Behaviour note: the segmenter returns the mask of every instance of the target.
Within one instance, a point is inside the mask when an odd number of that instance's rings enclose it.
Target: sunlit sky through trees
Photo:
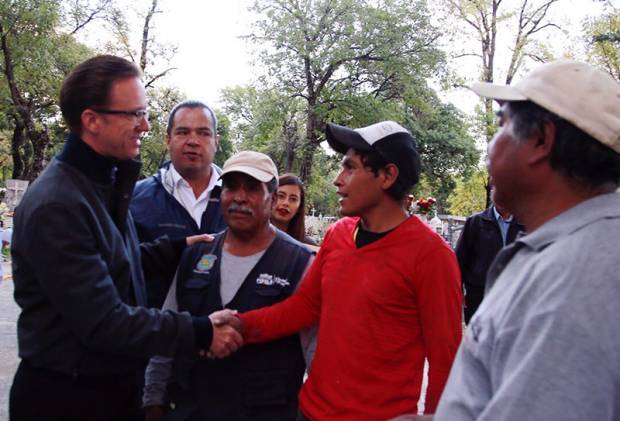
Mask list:
[[[196,98],[217,106],[220,102],[220,90],[226,87],[250,83],[256,79],[258,69],[252,65],[251,45],[240,37],[251,32],[252,14],[247,10],[252,1],[248,0],[207,1],[201,0],[159,0],[159,8],[162,13],[156,15],[153,21],[153,34],[157,42],[176,46],[177,51],[170,64],[176,69],[169,74],[166,83],[178,87],[189,97]],[[564,31],[551,31],[549,37],[554,54],[561,56],[569,52],[579,55],[578,39],[581,35],[581,26],[584,18],[601,14],[603,3],[589,0],[564,0],[549,13],[561,26]],[[142,26],[142,18],[138,16],[148,8],[150,0],[128,0],[125,12],[133,29],[134,43],[137,47]],[[464,89],[454,89],[441,93],[443,98],[453,103],[467,113],[471,113],[476,102],[476,96]],[[476,81],[478,73],[474,60],[460,59],[458,63],[450,62],[451,67],[461,69],[460,73],[469,81]],[[105,41],[105,31],[91,30],[80,36],[89,45],[97,47]],[[502,48],[502,38],[498,42],[498,63],[508,60],[508,47]],[[531,67],[531,63],[521,70],[516,79]],[[613,0],[612,4],[617,7],[620,0]],[[516,0],[504,0],[508,4]]]

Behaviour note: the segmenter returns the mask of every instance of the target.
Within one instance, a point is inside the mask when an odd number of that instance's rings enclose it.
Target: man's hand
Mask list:
[[[213,338],[211,346],[208,351],[200,350],[201,357],[218,358],[224,358],[237,350],[244,344],[241,335],[241,324],[240,320],[237,316],[238,312],[235,310],[225,309],[211,313],[209,318],[213,326]]]
[[[199,235],[195,235],[186,237],[186,242],[187,246],[191,246],[196,243],[201,242],[211,242],[214,240],[214,236],[210,234],[197,234]]]
[[[211,345],[209,349],[208,356],[211,358],[223,358],[238,350],[243,344],[242,336],[240,334],[236,329],[229,325],[224,324],[220,325],[214,324],[213,331],[213,337]]]
[[[233,327],[242,335],[242,326],[240,318],[238,316],[238,311],[236,310],[225,309],[223,310],[217,311],[210,314],[209,317],[214,326],[219,326],[227,324]]]

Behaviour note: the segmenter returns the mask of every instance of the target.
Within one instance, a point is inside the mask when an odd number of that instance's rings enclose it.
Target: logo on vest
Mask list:
[[[198,262],[194,270],[195,272],[200,273],[207,273],[214,265],[217,258],[217,256],[212,254],[204,254]]]
[[[284,287],[291,285],[287,279],[283,279],[279,277],[268,274],[260,274],[256,281],[256,285],[264,285],[269,286],[274,285],[278,285]]]

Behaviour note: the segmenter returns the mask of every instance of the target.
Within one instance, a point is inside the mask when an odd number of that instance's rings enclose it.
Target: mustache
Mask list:
[[[228,212],[238,212],[245,213],[250,215],[254,215],[252,209],[244,205],[237,204],[232,202],[228,208]]]

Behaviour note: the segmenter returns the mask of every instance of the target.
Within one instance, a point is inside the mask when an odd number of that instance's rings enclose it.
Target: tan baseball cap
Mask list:
[[[229,173],[234,172],[239,172],[244,173],[262,182],[269,182],[274,178],[278,179],[278,170],[271,158],[263,153],[252,151],[242,151],[230,157],[224,164],[220,178]]]
[[[510,86],[487,83],[475,83],[470,87],[478,95],[500,101],[523,101],[528,100],[563,118],[620,154],[620,84],[608,74],[587,64],[571,60],[559,60],[542,65],[531,72],[518,82]]]

